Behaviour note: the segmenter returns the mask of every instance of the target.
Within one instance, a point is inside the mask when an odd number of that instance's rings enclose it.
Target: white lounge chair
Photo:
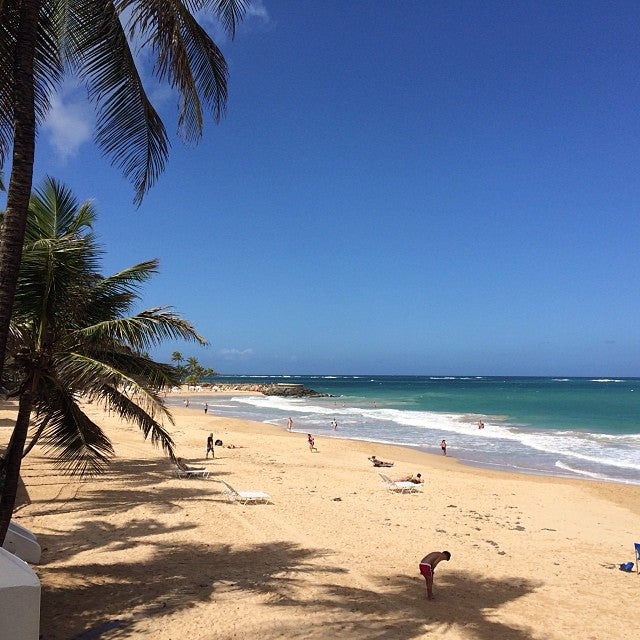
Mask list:
[[[24,561],[33,564],[39,564],[41,557],[41,548],[36,537],[31,531],[11,520],[3,545],[3,548],[15,555]]]
[[[241,504],[256,503],[267,503],[271,500],[269,494],[261,491],[238,491],[226,482],[221,480],[222,483],[225,487],[224,493],[228,501],[233,502],[240,502]]]
[[[206,478],[210,476],[209,470],[203,467],[201,468],[192,468],[186,465],[182,459],[178,459],[175,463],[175,473],[178,478],[182,478],[199,477]]]
[[[385,486],[390,492],[397,493],[417,493],[423,491],[423,484],[419,484],[408,481],[395,481],[384,474],[380,473],[380,476]]]

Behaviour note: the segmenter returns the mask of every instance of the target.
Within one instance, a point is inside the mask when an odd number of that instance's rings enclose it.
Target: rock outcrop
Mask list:
[[[328,394],[319,392],[300,384],[290,383],[265,384],[247,383],[222,383],[218,384],[213,384],[212,388],[223,392],[236,391],[247,391],[260,393],[270,396],[297,397],[332,397]]]

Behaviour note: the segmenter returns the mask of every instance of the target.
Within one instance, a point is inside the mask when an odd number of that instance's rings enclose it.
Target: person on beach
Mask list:
[[[478,423],[478,429],[484,429],[484,424],[482,420],[479,420]]]
[[[189,398],[185,399],[184,403],[186,408],[190,407],[189,406],[189,399],[187,399]]]
[[[310,434],[308,434],[308,442],[310,450],[310,452],[318,451],[316,447],[315,446],[315,442],[314,437]]]
[[[206,456],[204,457],[208,458],[208,455],[210,451],[212,454],[212,458],[215,458],[214,445],[213,435],[211,432],[207,438],[206,447]]]
[[[411,482],[415,484],[420,484],[424,483],[424,481],[420,473],[417,473],[414,477],[414,475],[405,476],[394,481],[399,482]]]
[[[334,418],[331,423],[332,428],[333,430],[337,430],[337,420]]]
[[[187,464],[186,464],[182,458],[177,458],[176,463],[177,466],[183,471],[203,471],[207,468],[203,466],[198,467],[194,467]]]
[[[393,462],[389,462],[378,459],[375,455],[372,455],[372,456],[368,458],[372,463],[374,467],[391,467],[395,464]]]
[[[451,557],[451,553],[448,551],[443,551],[441,552],[432,552],[426,555],[419,563],[419,570],[425,579],[426,582],[427,600],[433,600],[433,579],[436,566],[443,560],[449,561]]]
[[[208,412],[208,403],[205,402],[204,409],[204,413],[207,414]]]
[[[289,417],[287,423],[287,430],[290,431],[292,430],[293,425],[293,421],[291,417]]]
[[[442,439],[441,444],[442,455],[445,455],[446,457],[446,450],[447,446],[446,441],[445,439]]]

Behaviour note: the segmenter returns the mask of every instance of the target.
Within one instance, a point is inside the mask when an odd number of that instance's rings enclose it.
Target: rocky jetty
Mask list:
[[[319,392],[307,387],[302,384],[290,383],[264,384],[246,383],[223,383],[211,385],[221,391],[225,392],[234,391],[247,391],[261,393],[264,395],[273,396],[296,397],[332,397],[328,394]]]

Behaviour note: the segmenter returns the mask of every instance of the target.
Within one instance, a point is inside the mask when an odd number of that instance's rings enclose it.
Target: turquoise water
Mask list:
[[[294,430],[313,431],[317,437],[340,437],[399,444],[438,453],[441,438],[447,439],[448,452],[466,463],[531,473],[591,478],[640,484],[640,379],[398,376],[216,377],[217,382],[298,382],[333,397],[290,399],[257,395],[220,399],[213,394],[207,400],[213,413],[267,422],[284,426],[289,415],[294,419]],[[334,432],[329,424],[334,417],[340,427]],[[478,419],[486,425],[482,431],[477,428]]]

